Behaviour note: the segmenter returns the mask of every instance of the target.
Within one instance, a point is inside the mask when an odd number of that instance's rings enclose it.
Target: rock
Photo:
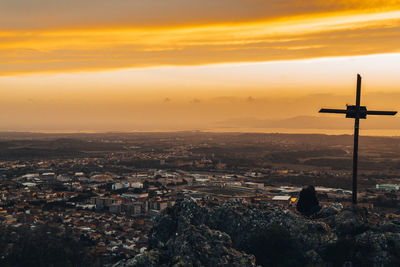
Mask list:
[[[320,265],[324,262],[323,261],[320,255],[314,250],[310,250],[306,252],[306,261],[308,264],[315,265]]]
[[[190,200],[177,203],[172,209],[168,209],[155,219],[153,227],[149,234],[149,252],[136,256],[133,261],[130,261],[128,266],[146,266],[142,264],[152,264],[155,266],[255,266],[255,260],[254,256],[238,251],[232,247],[232,242],[230,236],[223,232],[211,229],[203,223],[207,215],[207,210],[197,205],[195,201]]]
[[[398,233],[400,232],[400,225],[389,222],[385,222],[381,224],[376,226],[375,229],[376,232],[380,232],[383,233],[387,232]]]
[[[343,263],[342,267],[352,267],[353,265],[351,261],[347,261]]]
[[[327,206],[323,206],[321,210],[313,217],[318,218],[324,218],[335,215],[342,211],[343,209],[343,208],[342,204],[338,203],[334,203]]]
[[[358,235],[355,239],[358,246],[370,247],[365,256],[367,257],[369,262],[374,266],[399,266],[400,260],[400,233],[393,233],[391,232],[387,233],[368,231]]]
[[[400,260],[400,226],[391,222],[379,220],[376,216],[361,208],[344,208],[337,204],[326,206],[313,218],[308,218],[280,207],[268,204],[261,205],[230,201],[220,205],[209,205],[205,202],[201,205],[190,199],[186,199],[176,203],[174,207],[165,210],[155,218],[153,227],[149,233],[148,238],[149,242],[148,251],[138,255],[134,258],[120,263],[115,267],[130,266],[254,266],[258,265],[269,266],[303,266],[307,265],[316,266],[399,266]]]
[[[369,225],[364,213],[364,211],[348,209],[344,209],[344,210],[337,214],[329,223],[333,230],[339,237],[343,237],[347,235],[353,236],[363,232],[369,229],[372,225]]]

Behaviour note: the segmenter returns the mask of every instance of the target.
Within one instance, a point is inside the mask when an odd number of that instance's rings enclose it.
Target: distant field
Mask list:
[[[185,165],[185,170],[216,170],[217,164],[222,163],[224,170],[230,172],[245,170],[272,168],[291,168],[299,170],[331,170],[335,172],[347,172],[352,170],[352,150],[353,140],[351,135],[293,134],[235,133],[188,132],[152,133],[146,133],[103,133],[51,134],[29,133],[0,133],[0,156],[0,160],[45,159],[91,157],[102,157],[115,153],[126,155],[122,162],[126,162],[131,167],[161,168],[159,157],[168,158],[162,168],[176,168]],[[359,172],[376,172],[383,174],[400,175],[400,138],[394,137],[378,137],[360,136],[359,163]],[[205,159],[207,163],[202,167],[198,164],[189,164]]]
[[[0,159],[5,160],[32,159],[64,158],[84,157],[94,153],[100,153],[123,150],[122,144],[96,142],[92,142],[76,139],[56,139],[54,140],[12,140],[0,142]]]

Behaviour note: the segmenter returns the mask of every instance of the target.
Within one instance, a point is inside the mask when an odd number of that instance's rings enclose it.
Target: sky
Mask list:
[[[400,110],[400,1],[374,0],[370,1],[229,0],[148,0],[84,0],[0,0],[0,131],[81,131],[208,130],[251,130],[265,131],[269,129],[298,131],[306,129],[339,131],[351,129],[351,121],[336,115],[320,115],[316,112],[322,107],[342,108],[354,102],[356,73],[363,76],[362,101],[370,109]],[[400,135],[400,121],[395,118],[371,118],[361,124],[364,130],[387,130],[389,134]]]

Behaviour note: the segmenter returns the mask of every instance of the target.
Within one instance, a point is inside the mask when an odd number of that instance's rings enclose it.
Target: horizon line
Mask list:
[[[338,136],[353,136],[352,129],[346,130],[328,130],[314,131],[314,129],[302,129],[303,131],[282,131],[239,131],[241,130],[223,131],[210,129],[196,130],[198,129],[172,130],[161,130],[100,130],[96,131],[92,130],[28,130],[24,131],[14,130],[0,130],[0,135],[9,134],[34,134],[51,135],[64,134],[69,135],[84,134],[88,135],[103,134],[145,134],[147,133],[152,134],[163,133],[165,134],[182,133],[227,134],[271,134],[294,135],[315,135]],[[365,131],[374,132],[369,134],[365,132],[359,136],[378,137],[387,137],[400,138],[400,130],[397,130],[398,134],[375,134],[376,132],[383,131],[392,131],[390,130],[362,130]],[[303,130],[311,130],[309,131],[305,131]]]

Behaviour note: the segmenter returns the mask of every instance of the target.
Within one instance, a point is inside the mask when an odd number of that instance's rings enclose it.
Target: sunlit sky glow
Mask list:
[[[144,1],[69,0],[51,1],[8,0],[0,2],[0,85],[2,96],[0,100],[0,130],[77,130],[155,130],[232,128],[268,126],[268,120],[281,120],[298,116],[319,116],[316,112],[320,106],[341,107],[354,101],[355,75],[359,72],[363,77],[363,103],[372,108],[400,109],[400,15],[400,1],[330,1],[262,0]],[[379,122],[373,119],[364,124],[366,129],[391,128],[396,120]],[[283,127],[302,128],[289,121]],[[347,122],[336,129],[347,127]]]

